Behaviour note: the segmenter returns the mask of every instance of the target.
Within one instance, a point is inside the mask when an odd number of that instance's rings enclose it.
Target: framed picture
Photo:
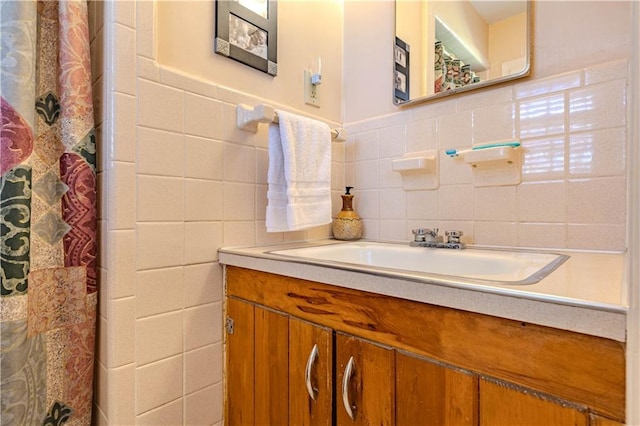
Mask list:
[[[396,36],[394,50],[394,60],[395,64],[394,71],[394,87],[395,97],[397,102],[409,100],[409,75],[410,53],[409,45]]]
[[[214,46],[215,52],[250,66],[273,76],[277,75],[277,0],[215,0],[216,19],[215,40]]]

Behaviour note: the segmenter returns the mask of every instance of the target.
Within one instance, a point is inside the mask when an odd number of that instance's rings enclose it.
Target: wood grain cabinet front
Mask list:
[[[234,426],[257,425],[352,425],[525,426],[534,425],[619,426],[624,423],[624,343],[581,334],[420,303],[240,268],[226,266],[226,315],[225,424]]]

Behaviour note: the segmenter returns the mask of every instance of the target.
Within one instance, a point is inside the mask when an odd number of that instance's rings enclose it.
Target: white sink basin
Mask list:
[[[403,244],[376,242],[363,242],[359,241],[270,251],[269,254],[286,257],[290,259],[311,263],[330,264],[334,266],[351,267],[355,266],[386,269],[437,277],[463,278],[474,281],[487,281],[508,284],[535,284],[550,273],[567,259],[566,255],[528,251],[511,251],[468,248],[461,250],[434,248],[411,247]]]

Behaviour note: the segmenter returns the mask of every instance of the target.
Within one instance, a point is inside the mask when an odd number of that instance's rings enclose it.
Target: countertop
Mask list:
[[[284,258],[268,252],[275,250],[312,245],[341,243],[335,240],[329,239],[263,246],[220,248],[219,259],[221,264],[241,267],[416,301],[547,326],[626,342],[627,286],[625,276],[625,254],[558,250],[540,250],[568,255],[569,259],[538,283],[529,285],[513,285],[486,283],[481,284],[441,282],[417,277],[413,274],[354,265]]]

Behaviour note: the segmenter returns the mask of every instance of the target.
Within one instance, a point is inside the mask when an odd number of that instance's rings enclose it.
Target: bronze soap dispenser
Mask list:
[[[346,187],[345,195],[341,195],[343,204],[342,209],[334,220],[332,226],[334,238],[341,240],[356,240],[362,238],[363,227],[361,219],[353,209],[352,205],[354,196],[350,192],[353,187]]]

